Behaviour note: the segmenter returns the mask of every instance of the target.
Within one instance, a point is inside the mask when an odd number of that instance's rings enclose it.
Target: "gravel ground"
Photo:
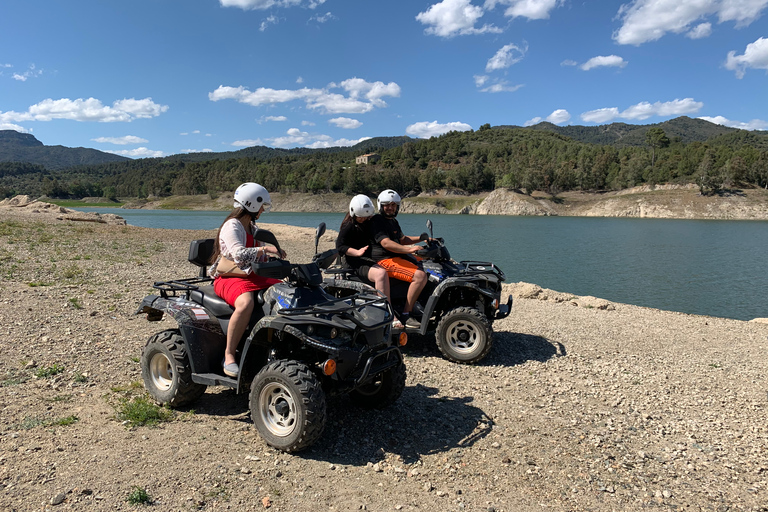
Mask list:
[[[137,510],[128,498],[146,490],[154,510],[422,511],[629,510],[768,510],[768,429],[766,425],[768,324],[673,313],[563,294],[520,283],[506,289],[517,297],[510,317],[495,324],[494,349],[479,366],[462,366],[443,361],[430,338],[412,337],[406,349],[407,387],[399,402],[387,410],[368,412],[352,407],[346,397],[329,400],[329,421],[323,438],[309,450],[291,456],[269,448],[256,433],[248,412],[247,396],[212,387],[193,407],[174,411],[172,420],[153,427],[131,427],[118,416],[121,400],[143,395],[138,357],[149,335],[176,325],[169,319],[154,324],[132,314],[155,280],[194,275],[186,259],[189,240],[214,236],[214,231],[155,230],[93,222],[61,220],[41,210],[35,215],[21,208],[0,208],[0,321],[6,328],[0,339],[0,511],[65,510]],[[275,231],[293,261],[307,261],[313,252],[312,230],[263,224]],[[320,249],[332,247],[335,232],[322,239]]]

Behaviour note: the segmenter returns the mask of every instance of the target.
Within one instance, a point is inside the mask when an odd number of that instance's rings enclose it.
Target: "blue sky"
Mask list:
[[[559,125],[640,124],[656,123],[682,115],[746,129],[768,130],[768,0],[637,0],[624,4],[603,1],[537,0],[386,0],[162,0],[102,1],[4,0],[0,6],[0,128],[31,133],[45,144],[93,148],[135,158],[205,151],[232,151],[255,145],[289,148],[351,145],[374,136],[432,137],[453,130],[477,129],[482,125],[530,125],[545,120]]]

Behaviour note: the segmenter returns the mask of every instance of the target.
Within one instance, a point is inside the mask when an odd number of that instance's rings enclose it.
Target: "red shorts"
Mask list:
[[[281,281],[277,279],[268,278],[252,274],[242,277],[217,277],[213,284],[215,293],[233,307],[236,300],[241,294],[265,289]]]
[[[376,263],[386,270],[389,277],[408,282],[412,282],[416,271],[420,269],[419,265],[407,259],[399,257],[393,257],[380,260]]]

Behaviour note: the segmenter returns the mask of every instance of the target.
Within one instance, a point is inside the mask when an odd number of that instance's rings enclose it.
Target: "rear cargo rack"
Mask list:
[[[159,290],[162,297],[164,298],[184,296],[188,299],[190,291],[198,290],[200,285],[206,285],[211,283],[213,279],[209,277],[196,277],[192,278],[188,278],[175,280],[153,282],[153,288]]]
[[[474,275],[486,273],[492,273],[498,276],[503,282],[505,279],[505,275],[502,270],[490,262],[474,261],[468,260],[459,262],[459,263],[465,267],[460,271],[466,275]]]

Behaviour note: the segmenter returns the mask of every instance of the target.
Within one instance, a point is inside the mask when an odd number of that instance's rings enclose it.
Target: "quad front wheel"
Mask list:
[[[456,363],[469,364],[474,364],[480,361],[491,351],[493,333],[490,322],[484,314],[476,309],[468,307],[460,307],[446,312],[438,323],[435,336],[438,348],[445,358]]]
[[[184,342],[178,329],[173,329],[160,332],[149,339],[142,351],[141,360],[141,368],[143,380],[146,388],[149,393],[158,403],[175,407],[181,406],[192,402],[199,398],[206,390],[206,386],[194,383],[191,378],[192,372]]]
[[[286,452],[294,452],[310,446],[320,437],[324,429],[326,420],[326,408],[325,395],[319,381],[313,372],[304,364],[291,360],[277,360],[264,367],[253,380],[250,393],[250,408],[253,421],[259,433],[269,445]]]
[[[370,408],[383,409],[394,403],[401,395],[405,387],[406,379],[406,371],[405,364],[401,362],[399,365],[375,377],[369,382],[359,387],[350,393],[350,399],[357,405],[364,408]]]

